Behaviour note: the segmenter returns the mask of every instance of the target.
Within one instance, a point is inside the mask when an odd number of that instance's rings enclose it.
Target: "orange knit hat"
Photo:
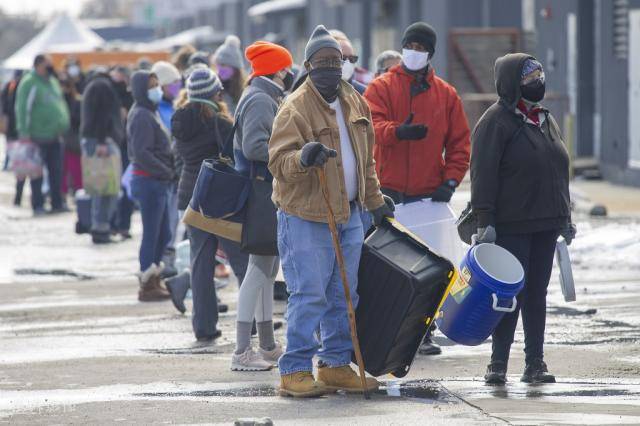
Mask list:
[[[245,57],[251,64],[253,71],[249,78],[265,75],[269,75],[288,67],[292,66],[293,62],[292,56],[289,51],[285,48],[276,44],[264,41],[257,41],[245,49]]]

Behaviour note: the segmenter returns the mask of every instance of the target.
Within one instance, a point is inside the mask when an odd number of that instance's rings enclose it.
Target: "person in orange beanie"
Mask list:
[[[238,171],[252,177],[264,177],[266,181],[273,181],[267,168],[268,158],[268,143],[271,136],[272,127],[279,105],[285,94],[292,87],[294,76],[291,70],[293,62],[291,54],[282,46],[263,41],[259,41],[246,48],[245,55],[252,67],[249,84],[242,94],[236,110],[236,132],[234,138],[234,148],[235,166]],[[273,330],[273,287],[279,267],[279,257],[250,254],[248,267],[239,292],[237,312],[237,346],[232,358],[231,367],[232,371],[255,371],[268,370],[274,367],[283,351],[282,347],[275,341]],[[258,351],[253,350],[250,343],[252,324],[255,317],[259,340]]]

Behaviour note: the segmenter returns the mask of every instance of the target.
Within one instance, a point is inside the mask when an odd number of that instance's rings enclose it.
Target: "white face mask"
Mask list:
[[[348,61],[344,61],[342,68],[342,78],[344,81],[348,81],[353,77],[355,70],[355,64],[354,64],[347,60]]]
[[[70,77],[75,78],[79,76],[80,74],[80,70],[78,66],[76,65],[72,65],[68,67],[67,71]]]
[[[402,60],[407,69],[413,71],[417,71],[423,69],[428,65],[429,52],[421,52],[413,50],[403,48],[402,53]]]
[[[149,89],[148,90],[147,95],[149,99],[152,103],[157,104],[162,100],[163,94],[162,90],[160,86],[156,86],[156,87]]]

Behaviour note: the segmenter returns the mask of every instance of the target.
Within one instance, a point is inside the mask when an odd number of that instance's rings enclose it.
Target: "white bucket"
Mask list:
[[[455,223],[457,218],[448,203],[432,202],[430,198],[419,201],[396,205],[395,218],[404,226],[419,237],[426,245],[438,254],[450,260],[454,265],[459,266],[465,254],[463,244],[458,235]]]

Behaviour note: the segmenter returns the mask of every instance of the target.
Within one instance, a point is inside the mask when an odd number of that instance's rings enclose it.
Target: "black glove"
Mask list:
[[[395,205],[393,201],[389,196],[383,195],[383,197],[385,204],[371,212],[373,216],[375,226],[379,226],[383,221],[385,217],[394,218]]]
[[[577,228],[574,223],[569,222],[565,228],[560,231],[560,235],[565,239],[567,246],[571,245],[571,244],[577,233]]]
[[[439,186],[431,195],[431,200],[435,202],[441,202],[448,203],[451,199],[454,193],[458,183],[454,180],[448,180]]]
[[[306,168],[311,167],[321,167],[331,158],[337,157],[337,151],[329,148],[318,142],[310,142],[305,144],[302,149],[300,162],[302,166]]]
[[[472,245],[481,244],[494,244],[497,238],[497,235],[494,227],[490,225],[484,228],[478,228],[477,233],[472,236]]]
[[[417,140],[422,139],[427,136],[428,128],[425,124],[411,124],[414,116],[413,112],[411,112],[405,122],[396,128],[396,137],[401,140]]]

